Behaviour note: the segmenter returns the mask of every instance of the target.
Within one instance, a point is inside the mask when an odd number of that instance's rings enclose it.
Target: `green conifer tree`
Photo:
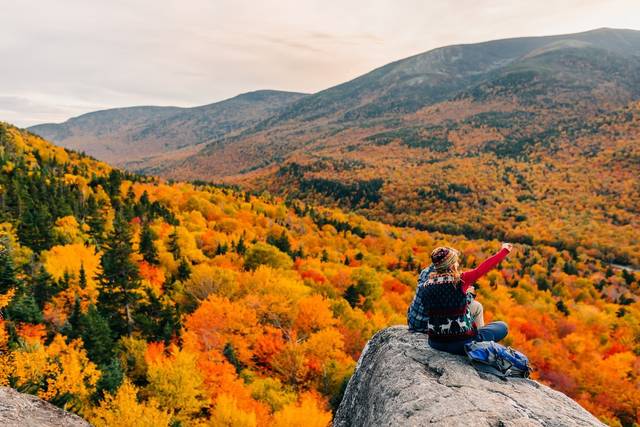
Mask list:
[[[281,251],[288,254],[292,255],[291,248],[291,244],[284,230],[279,237],[271,235],[267,236],[267,243],[272,244],[270,245],[277,247]]]
[[[116,169],[112,169],[109,175],[107,184],[105,189],[112,199],[119,198],[120,196],[120,187],[122,183],[122,173]]]
[[[62,330],[65,335],[71,339],[74,339],[79,337],[81,333],[80,326],[80,322],[82,315],[80,300],[77,296],[74,303],[73,310],[69,316],[65,325]]]
[[[79,286],[81,289],[85,289],[87,285],[87,281],[86,274],[84,267],[84,265],[81,261],[81,264],[79,272]]]
[[[22,243],[38,252],[49,248],[53,243],[53,225],[51,213],[44,203],[37,203],[27,209],[18,227],[18,234]]]
[[[190,277],[191,273],[191,264],[185,259],[187,258],[182,258],[178,267],[176,278],[182,281],[186,280]]]
[[[12,256],[8,239],[5,238],[0,241],[0,293],[6,293],[9,289],[13,289],[17,287],[19,282],[17,278],[16,271]]]
[[[35,324],[44,322],[42,312],[38,306],[34,297],[24,285],[25,284],[20,284],[18,290],[8,306],[6,310],[7,318],[12,321],[31,323]]]
[[[141,231],[139,251],[142,256],[144,260],[150,264],[159,265],[158,254],[156,247],[154,243],[155,236],[153,232],[150,228],[148,222],[145,222]]]
[[[102,272],[99,277],[102,288],[99,297],[99,310],[107,319],[112,330],[119,336],[126,334],[130,335],[133,330],[133,315],[140,296],[138,290],[140,286],[140,279],[138,266],[132,261],[131,256],[133,252],[131,241],[132,233],[130,226],[124,218],[122,213],[118,210],[114,222],[114,229],[108,236],[103,254],[101,258]]]
[[[91,305],[85,314],[82,315],[79,320],[79,331],[89,358],[96,363],[100,365],[109,364],[113,356],[114,347],[114,343],[111,329],[106,319],[100,313],[95,305]]]
[[[178,241],[177,226],[176,228],[175,226],[173,231],[169,236],[168,248],[171,253],[172,253],[175,260],[177,260],[181,258],[181,252],[180,247]]]
[[[125,199],[123,203],[123,211],[124,217],[128,220],[133,219],[136,215],[136,199],[134,191],[132,186],[129,186]]]
[[[59,287],[55,283],[52,276],[47,272],[44,266],[40,266],[38,272],[33,279],[33,283],[32,288],[34,297],[39,308],[43,310],[45,303],[60,291]]]
[[[168,344],[177,335],[180,328],[180,320],[178,311],[167,296],[160,297],[152,290],[148,288],[146,290],[147,296],[146,303],[142,305],[136,314],[136,322],[140,327],[140,331],[147,341],[163,341]]]
[[[238,254],[243,255],[245,254],[247,249],[246,245],[244,241],[244,236],[241,236],[236,246],[236,251]]]

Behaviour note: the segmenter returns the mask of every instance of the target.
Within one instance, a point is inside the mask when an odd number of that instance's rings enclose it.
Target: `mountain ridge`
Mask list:
[[[174,126],[146,126],[149,144],[126,142],[114,145],[109,155],[131,170],[181,180],[201,180],[240,185],[245,188],[341,206],[384,222],[479,237],[551,244],[560,248],[588,248],[609,262],[640,265],[639,250],[630,228],[640,225],[637,191],[629,190],[639,172],[636,159],[640,92],[640,31],[601,29],[574,34],[510,39],[443,47],[387,64],[341,85],[284,102],[269,110],[264,103],[252,117],[242,107],[231,111],[237,114],[226,129],[224,111],[215,119],[216,129],[185,120]],[[571,198],[581,194],[584,210],[575,210]],[[560,209],[563,221],[546,221]],[[620,211],[613,215],[606,206],[616,205]],[[202,118],[212,117],[211,112],[198,110]]]
[[[304,103],[311,103],[314,97],[326,96],[330,91],[340,91],[350,86],[358,86],[369,78],[378,77],[379,74],[389,74],[399,68],[406,69],[408,64],[416,66],[431,61],[436,63],[431,67],[426,69],[434,74],[445,73],[450,70],[437,69],[437,65],[441,66],[449,60],[456,60],[456,53],[461,53],[466,49],[470,48],[476,51],[481,48],[489,57],[502,58],[495,61],[495,68],[506,65],[504,61],[511,62],[533,45],[540,45],[552,40],[560,40],[568,38],[588,39],[592,45],[595,40],[610,50],[619,50],[611,44],[609,38],[615,34],[617,38],[621,38],[623,33],[636,39],[636,44],[627,43],[628,46],[633,46],[636,55],[640,53],[640,32],[631,30],[598,29],[579,33],[550,36],[528,37],[508,38],[477,43],[457,44],[437,48],[386,64],[352,80],[324,90],[312,95],[305,100],[296,103],[288,108],[295,109],[297,104]],[[470,75],[483,73],[475,69],[476,63],[468,71]],[[391,80],[388,76],[386,81],[380,81],[381,85],[385,86]],[[420,69],[418,74],[423,74],[426,70]],[[505,50],[509,51],[512,55],[506,55]],[[513,53],[514,48],[518,50],[518,54]],[[347,91],[349,95],[352,91]]]
[[[394,61],[346,82],[312,94],[267,90],[250,92],[215,103],[184,109],[176,107],[158,107],[166,118],[150,118],[151,124],[133,124],[144,128],[130,134],[120,132],[110,139],[107,131],[98,135],[110,141],[106,143],[116,146],[102,151],[87,150],[90,154],[135,170],[144,171],[148,162],[160,155],[161,167],[153,167],[154,171],[162,174],[175,168],[167,151],[197,146],[186,154],[176,157],[190,159],[212,144],[218,146],[268,131],[298,120],[293,127],[320,120],[320,124],[344,123],[412,113],[426,106],[460,96],[468,96],[475,86],[491,83],[492,75],[502,70],[508,73],[503,78],[524,79],[532,76],[508,74],[522,72],[508,67],[521,59],[530,60],[550,52],[539,49],[552,44],[555,51],[577,49],[576,41],[581,49],[596,48],[627,55],[637,69],[640,65],[640,30],[601,28],[578,33],[546,36],[508,38],[476,43],[455,44],[441,47]],[[217,114],[212,109],[258,94],[288,94],[290,99],[246,122],[220,123],[214,119],[212,125],[201,125],[210,116]],[[32,131],[74,149],[88,148],[100,143],[91,134],[75,138],[64,124],[93,116],[89,113],[60,124],[46,124],[29,127]],[[639,95],[634,89],[640,81],[640,76],[634,74],[616,101],[619,105]],[[126,107],[94,113],[133,112],[150,107]],[[153,146],[141,151],[135,146],[120,144],[125,141],[130,142],[141,141]],[[555,72],[530,64],[528,72]],[[600,76],[591,84],[595,89],[608,81]],[[585,93],[584,85],[575,85],[576,99]],[[130,157],[132,150],[136,160],[131,165],[116,156]],[[555,84],[552,79],[542,83]],[[528,58],[534,52],[538,54]],[[628,94],[629,87],[633,94]]]
[[[619,68],[628,71],[623,77],[611,72],[610,64],[600,60],[601,50],[576,51],[574,47],[564,50],[570,63],[564,63],[558,49],[521,60],[520,68],[513,68],[515,61],[534,45],[538,48],[545,43],[570,38],[566,36],[551,36],[509,39],[473,44],[442,47],[387,64],[352,80],[308,96],[285,107],[279,115],[273,116],[237,135],[215,141],[179,164],[165,163],[151,170],[155,173],[172,175],[174,169],[205,179],[212,178],[218,179],[231,175],[228,170],[205,167],[209,172],[189,170],[192,166],[205,162],[207,156],[215,157],[226,156],[226,144],[239,146],[265,144],[275,147],[295,141],[297,146],[305,140],[298,135],[308,135],[309,141],[318,135],[310,127],[354,126],[361,122],[389,119],[403,120],[405,115],[414,113],[423,108],[456,99],[465,98],[480,102],[503,98],[514,104],[530,104],[549,110],[559,110],[570,104],[573,114],[582,114],[586,111],[593,112],[593,103],[610,103],[619,107],[640,96],[637,89],[640,79],[640,31],[597,30],[571,35],[572,39],[590,40],[588,48],[593,50],[594,40],[604,47],[612,46],[611,37],[626,35],[627,44],[635,46],[632,54],[622,60]],[[439,65],[460,61],[457,55],[464,50],[473,57],[461,66],[462,71],[474,76],[468,81],[456,80],[448,77],[450,69],[440,70]],[[237,170],[253,170],[265,162],[265,156],[253,156],[245,152],[244,157],[255,164],[237,164]],[[276,161],[292,151],[285,147],[275,155]],[[487,68],[478,74],[477,60],[488,62]],[[537,63],[548,57],[552,62],[553,68]],[[618,48],[608,56],[618,61]],[[368,102],[360,103],[361,98],[367,98]],[[435,63],[430,62],[430,57],[435,57]],[[578,70],[578,77],[571,73]]]
[[[254,123],[264,116],[270,114],[289,101],[306,95],[294,92],[270,90],[261,90],[244,93],[221,101],[189,108],[168,106],[163,107],[149,106],[140,106],[117,108],[86,113],[58,124],[47,123],[30,127],[30,131],[57,142],[68,148],[85,151],[89,154],[118,165],[122,165],[122,157],[127,157],[127,161],[139,161],[145,157],[163,155],[187,147],[204,143],[223,133],[234,132]]]

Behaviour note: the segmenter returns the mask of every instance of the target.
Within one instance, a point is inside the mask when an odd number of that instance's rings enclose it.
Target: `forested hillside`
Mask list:
[[[608,112],[595,113],[586,117],[574,116],[568,109],[558,114],[503,106],[504,111],[463,113],[479,106],[460,101],[441,105],[397,130],[370,130],[350,129],[331,137],[338,142],[314,153],[316,159],[302,158],[275,169],[271,176],[253,179],[253,185],[312,202],[356,210],[370,218],[393,224],[482,238],[495,238],[525,243],[542,243],[565,249],[582,247],[601,259],[619,264],[640,266],[640,243],[637,232],[640,225],[640,104],[636,103]]]
[[[496,240],[470,240],[463,237],[391,226],[337,210],[227,188],[167,183],[156,179],[126,174],[89,158],[53,146],[31,134],[2,123],[0,127],[0,188],[2,247],[0,254],[0,383],[39,396],[83,416],[97,426],[125,426],[134,418],[142,425],[226,425],[327,426],[364,345],[377,329],[404,322],[419,270],[428,264],[431,249],[445,243],[461,250],[463,267],[473,267],[500,247]],[[535,377],[570,396],[610,425],[631,425],[640,421],[640,331],[639,274],[608,266],[594,251],[526,242],[517,245],[513,254],[477,285],[487,320],[504,319],[511,325],[507,342],[528,354],[536,368]]]
[[[193,179],[222,182],[325,206],[339,207],[385,223],[476,238],[509,240],[526,244],[546,244],[561,250],[585,251],[606,262],[640,268],[640,243],[637,231],[640,226],[640,150],[640,32],[605,28],[576,34],[498,40],[467,45],[446,46],[390,63],[352,80],[308,96],[277,92],[257,92],[179,114],[170,111],[172,119],[149,120],[137,110],[122,114],[92,113],[59,126],[34,127],[34,131],[49,133],[72,148],[86,149],[116,141],[104,158],[127,162],[130,169],[181,180]],[[184,146],[179,155],[139,161],[137,149],[147,150]],[[120,135],[115,123],[126,119],[137,122],[130,126],[156,142]],[[83,132],[71,138],[67,127],[81,126]]]

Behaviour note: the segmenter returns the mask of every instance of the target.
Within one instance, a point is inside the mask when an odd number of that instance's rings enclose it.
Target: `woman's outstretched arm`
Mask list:
[[[487,273],[500,263],[512,250],[512,245],[508,243],[504,243],[501,250],[497,253],[483,262],[475,269],[462,273],[461,277],[463,284],[462,289],[463,293],[466,293],[469,287],[473,284],[481,277]]]

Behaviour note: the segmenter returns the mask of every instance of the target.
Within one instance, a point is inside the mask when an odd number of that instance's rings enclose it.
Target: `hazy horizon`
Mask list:
[[[341,5],[318,2],[267,1],[259,3],[198,0],[185,5],[173,0],[158,4],[147,0],[83,2],[79,0],[66,0],[44,5],[32,0],[4,5],[5,16],[12,16],[0,29],[0,53],[6,60],[0,85],[0,119],[21,126],[60,121],[95,110],[144,105],[168,105],[188,107],[216,102],[250,91],[266,89],[311,93],[342,83],[391,62],[443,46],[516,37],[540,36],[580,32],[604,27],[640,29],[640,2],[627,0],[597,1],[539,2],[535,4],[490,1],[479,4],[467,0],[446,4],[408,0],[401,3],[388,1],[354,1]]]

